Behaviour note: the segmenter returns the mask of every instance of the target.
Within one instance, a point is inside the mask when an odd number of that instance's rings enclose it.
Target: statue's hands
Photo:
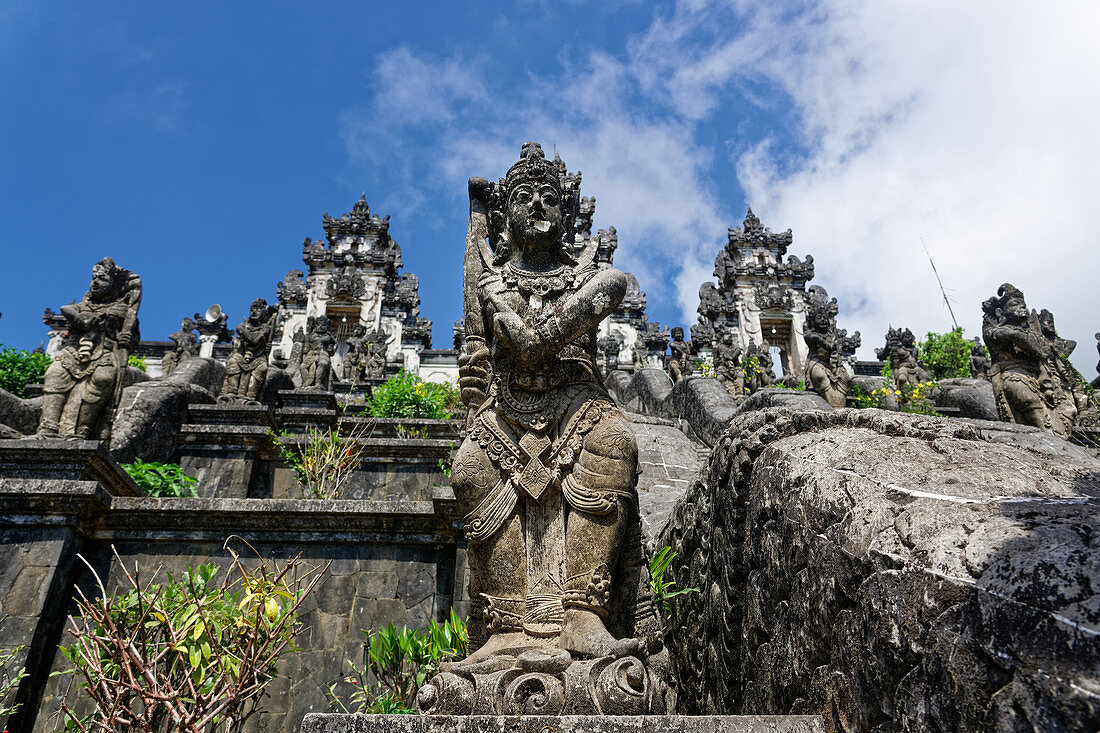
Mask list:
[[[525,360],[532,357],[540,358],[543,347],[534,331],[528,327],[521,317],[513,311],[506,310],[497,312],[493,317],[493,328],[497,338],[511,350],[524,356]]]
[[[476,407],[484,401],[488,390],[490,352],[483,342],[479,340],[475,342],[472,338],[467,340],[467,347],[470,351],[459,356],[459,383],[462,403],[470,407]]]

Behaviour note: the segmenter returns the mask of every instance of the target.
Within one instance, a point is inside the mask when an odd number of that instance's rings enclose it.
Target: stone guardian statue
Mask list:
[[[81,439],[108,439],[114,411],[120,395],[131,349],[139,339],[137,314],[142,294],[142,284],[139,276],[116,265],[108,256],[94,265],[89,290],[80,302],[62,306],[60,310],[69,327],[61,349],[47,370],[44,379],[42,411],[37,433],[39,437],[69,437]]]
[[[992,365],[989,374],[1001,419],[1010,422],[1034,426],[1068,440],[1072,432],[1072,420],[1066,420],[1066,414],[1056,407],[1065,404],[1061,381],[1050,374],[1051,345],[1044,335],[1036,314],[1029,312],[1023,293],[1011,284],[1005,283],[998,290],[997,295],[983,302],[983,339],[990,353]]]
[[[521,712],[560,710],[571,695],[587,695],[606,702],[606,714],[628,714],[612,699],[622,684],[650,689],[635,626],[646,599],[639,597],[639,569],[644,570],[637,509],[638,448],[629,424],[600,383],[596,363],[598,326],[624,298],[628,279],[616,269],[597,269],[593,247],[573,257],[572,234],[579,198],[579,175],[567,174],[561,161],[547,161],[538,143],[525,143],[519,160],[498,183],[470,179],[471,215],[464,270],[466,350],[460,361],[460,385],[467,410],[468,432],[453,461],[452,484],[465,515],[471,577],[470,657],[454,666],[465,674],[441,674],[422,690],[418,702],[422,713],[479,712],[482,699],[498,699],[499,691],[475,696],[470,685],[503,690],[504,683],[492,676],[538,671],[544,695],[520,691],[494,703],[506,711],[515,701]],[[598,671],[630,668],[635,682],[597,681]],[[584,680],[584,693],[562,687],[575,668]],[[652,711],[647,691],[644,705],[630,715]]]
[[[808,353],[805,368],[805,385],[819,394],[834,408],[844,408],[851,383],[851,377],[845,368],[837,334],[836,321],[838,306],[835,298],[829,299],[826,290],[819,286],[811,286],[808,312],[804,333]]]
[[[221,393],[218,399],[220,403],[257,405],[262,395],[268,368],[268,353],[276,322],[278,307],[268,305],[262,297],[252,303],[248,317],[236,328],[235,348],[226,361],[226,374]]]
[[[165,353],[161,363],[163,377],[168,377],[177,369],[187,363],[198,354],[198,338],[195,332],[194,320],[185,317],[182,321],[181,330],[168,337],[174,344],[173,350]]]
[[[693,373],[693,365],[690,357],[691,343],[684,341],[684,328],[674,326],[671,330],[672,339],[669,344],[670,353],[667,359],[666,368],[673,382],[677,382]]]

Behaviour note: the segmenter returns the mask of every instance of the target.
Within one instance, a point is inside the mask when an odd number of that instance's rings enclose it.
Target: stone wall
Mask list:
[[[680,503],[660,540],[679,553],[671,571],[678,587],[702,589],[675,599],[667,640],[679,689],[679,712],[691,714],[823,714],[831,730],[1096,730],[1100,721],[1100,463],[1073,445],[1036,439],[1035,430],[866,410],[800,411],[772,408],[737,416],[714,449],[707,466]]]
[[[324,578],[303,607],[304,630],[296,642],[303,651],[288,658],[263,705],[264,712],[251,719],[248,730],[296,732],[305,713],[329,710],[324,688],[333,681],[345,695],[351,687],[341,682],[345,658],[361,662],[362,630],[388,624],[422,626],[431,618],[442,619],[456,599],[456,580],[465,578],[464,553],[452,492],[441,486],[423,501],[383,501],[259,499],[156,499],[132,495],[138,493],[106,452],[94,443],[64,446],[41,445],[31,452],[26,441],[0,441],[0,603],[0,646],[28,646],[19,664],[26,663],[31,676],[19,688],[23,710],[6,722],[11,733],[57,730],[48,716],[55,711],[67,677],[47,678],[65,663],[56,646],[67,642],[61,631],[66,614],[73,612],[75,587],[96,594],[95,581],[76,553],[88,560],[113,591],[119,584],[119,569],[111,558],[112,546],[128,564],[138,563],[145,577],[170,572],[177,576],[189,565],[212,561],[223,567],[228,563],[227,537],[241,556],[251,556],[246,540],[261,557],[279,559],[300,554],[310,565],[330,564]]]

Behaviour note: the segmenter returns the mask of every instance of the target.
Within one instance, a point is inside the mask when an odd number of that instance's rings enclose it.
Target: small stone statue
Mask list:
[[[120,396],[131,347],[139,340],[137,314],[143,292],[140,276],[116,265],[108,256],[94,265],[89,290],[79,303],[62,306],[60,310],[68,325],[64,343],[45,373],[41,416],[37,433],[39,437],[71,437],[81,439],[105,439],[109,436],[114,410]]]
[[[332,373],[331,356],[335,353],[336,341],[332,335],[329,318],[322,316],[308,316],[305,329],[298,332],[294,338],[301,341],[300,357],[296,368],[291,370],[297,374],[298,385],[303,389],[327,391],[331,390]]]
[[[182,321],[181,330],[168,337],[175,345],[172,351],[166,352],[162,360],[162,367],[163,377],[168,377],[177,369],[187,363],[198,354],[198,338],[195,332],[194,320],[185,317]]]
[[[714,365],[716,378],[724,385],[731,396],[741,399],[745,396],[745,375],[740,361],[741,355],[741,348],[734,344],[732,331],[725,330],[714,347]]]
[[[888,361],[891,367],[896,388],[900,395],[904,386],[913,387],[921,383],[931,381],[931,374],[919,364],[915,337],[910,329],[897,329],[889,327],[884,348],[876,349],[876,355],[878,359]]]
[[[1050,348],[1047,358],[1047,372],[1051,380],[1058,380],[1061,390],[1055,390],[1053,384],[1050,391],[1052,395],[1056,394],[1054,409],[1063,415],[1063,420],[1073,424],[1079,415],[1090,407],[1088,391],[1083,379],[1069,363],[1068,358],[1076,348],[1076,341],[1061,338],[1055,326],[1053,314],[1048,309],[1043,309],[1036,315],[1033,311],[1032,316],[1038,320],[1042,332]]]
[[[622,347],[623,340],[621,334],[616,331],[599,339],[597,346],[601,357],[601,375],[606,378],[611,372],[617,370],[619,366],[619,354]]]
[[[252,303],[248,316],[237,328],[234,349],[226,361],[226,374],[219,400],[220,403],[258,404],[262,395],[268,369],[268,353],[275,326],[278,307],[268,305],[262,297]]]
[[[835,298],[829,299],[826,290],[819,286],[812,286],[804,336],[808,351],[805,369],[806,386],[811,388],[821,396],[834,408],[844,407],[851,384],[851,376],[843,366],[843,359],[837,334],[836,319],[838,304]]]
[[[693,371],[693,364],[690,358],[691,348],[691,342],[684,342],[684,330],[680,327],[671,328],[672,339],[669,344],[670,353],[666,362],[666,368],[673,382],[678,382],[683,378],[691,375]]]
[[[983,302],[983,339],[990,352],[992,365],[989,372],[1001,419],[1010,422],[1034,426],[1066,439],[1072,434],[1072,420],[1067,422],[1065,412],[1056,409],[1056,405],[1065,405],[1061,380],[1052,377],[1049,370],[1052,348],[1042,331],[1037,315],[1029,312],[1022,292],[1006,282],[998,290],[998,295]]]
[[[979,337],[975,337],[971,341],[970,367],[972,378],[981,379],[989,381],[990,360],[986,349]]]
[[[359,324],[354,329],[351,337],[347,339],[349,350],[344,360],[344,381],[358,382],[365,379],[375,380],[384,378],[386,363],[386,334],[381,330],[368,334],[365,325]]]
[[[573,220],[577,216],[579,175],[569,175],[558,161],[547,161],[538,143],[525,143],[519,160],[499,183],[470,179],[471,210],[464,273],[466,352],[460,361],[460,384],[468,422],[467,434],[453,461],[452,484],[465,515],[471,573],[470,656],[422,688],[417,704],[425,713],[478,713],[486,702],[519,714],[582,705],[611,714],[643,714],[652,710],[627,710],[615,695],[657,684],[637,657],[644,653],[636,626],[645,605],[638,579],[644,570],[636,492],[638,448],[629,424],[599,381],[596,366],[597,327],[624,298],[628,280],[619,270],[597,268],[592,246],[573,256]],[[509,680],[526,673],[537,673],[547,695],[523,688],[503,696]],[[601,668],[626,676],[598,681]],[[564,688],[575,673],[581,684]]]

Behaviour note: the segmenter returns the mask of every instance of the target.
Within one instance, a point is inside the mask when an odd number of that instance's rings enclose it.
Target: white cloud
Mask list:
[[[463,197],[468,175],[501,175],[527,138],[557,147],[569,165],[584,170],[584,192],[598,197],[597,226],[616,225],[622,245],[616,264],[635,272],[652,300],[678,301],[685,326],[694,323],[698,284],[710,277],[711,263],[741,202],[718,198],[713,180],[721,166],[733,166],[752,206],[767,226],[795,231],[794,253],[815,255],[818,281],[841,301],[840,326],[862,330],[868,358],[890,323],[918,331],[947,329],[951,324],[919,240],[923,237],[954,300],[956,316],[971,336],[980,331],[981,303],[1004,280],[1023,288],[1031,307],[1053,309],[1063,336],[1080,341],[1075,363],[1091,377],[1094,331],[1100,327],[1090,293],[1100,268],[1100,251],[1089,236],[1100,229],[1097,180],[1100,163],[1100,55],[1090,37],[1100,24],[1100,5],[978,1],[769,3],[690,1],[660,14],[620,57],[597,51],[548,77],[529,78],[524,88],[501,88],[489,61],[469,62],[458,55],[427,58],[402,47],[379,57],[370,109],[347,117],[346,140],[353,155],[398,160],[391,208],[420,207],[433,196]],[[729,158],[704,143],[703,126],[720,127],[731,103],[757,123],[726,130]],[[771,124],[773,132],[744,140],[741,134]],[[409,133],[418,136],[415,146],[402,144]]]

